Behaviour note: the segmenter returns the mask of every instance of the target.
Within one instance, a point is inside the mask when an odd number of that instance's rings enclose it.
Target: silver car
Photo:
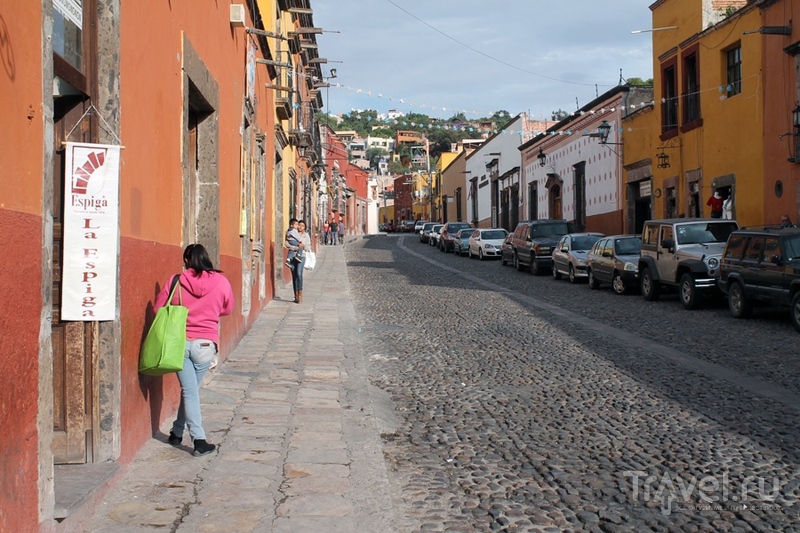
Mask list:
[[[428,235],[428,243],[432,246],[438,246],[438,242],[440,234],[440,232],[444,225],[442,224],[435,224],[431,229]]]
[[[553,264],[552,273],[554,278],[557,280],[561,279],[562,275],[567,275],[571,283],[575,283],[581,278],[587,277],[586,262],[586,256],[588,252],[603,235],[600,233],[574,233],[563,236],[553,250],[552,254]]]

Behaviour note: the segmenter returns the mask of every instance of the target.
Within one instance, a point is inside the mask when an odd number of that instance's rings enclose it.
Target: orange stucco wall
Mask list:
[[[0,182],[0,282],[0,309],[0,328],[3,370],[0,374],[0,438],[0,531],[35,531],[38,526],[38,454],[39,438],[37,428],[39,339],[42,303],[41,291],[42,231],[42,168],[43,163],[42,54],[41,12],[39,3],[4,2],[0,11],[0,104],[0,161],[4,162]]]
[[[778,223],[782,214],[788,214],[796,224],[800,216],[800,192],[798,188],[800,177],[800,164],[788,161],[789,157],[793,157],[792,148],[795,142],[800,142],[800,138],[782,135],[793,131],[792,122],[792,112],[798,98],[798,88],[797,69],[794,57],[784,52],[783,48],[790,44],[800,42],[800,28],[791,24],[791,13],[800,13],[800,0],[784,0],[773,4],[763,11],[763,26],[792,26],[792,35],[785,37],[774,35],[763,35],[764,93],[764,175],[763,190],[765,223]],[[775,185],[779,179],[784,189],[782,196],[778,197],[775,191]]]

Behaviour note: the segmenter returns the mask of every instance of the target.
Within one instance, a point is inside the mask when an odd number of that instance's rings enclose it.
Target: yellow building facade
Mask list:
[[[708,217],[712,215],[708,200],[716,193],[727,200],[725,215],[738,220],[741,225],[763,224],[763,124],[762,49],[761,40],[756,33],[761,24],[759,10],[754,3],[710,0],[660,0],[652,4],[655,106],[652,113],[634,114],[625,124],[625,163],[630,195],[632,182],[644,181],[649,158],[652,186],[642,185],[640,192],[651,194],[652,217]]]

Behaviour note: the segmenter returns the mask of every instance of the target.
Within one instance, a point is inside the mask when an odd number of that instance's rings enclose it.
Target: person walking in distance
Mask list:
[[[182,295],[181,304],[188,308],[185,355],[183,369],[177,373],[181,388],[181,398],[178,412],[168,439],[170,445],[179,446],[187,428],[193,444],[195,457],[214,452],[216,445],[207,442],[201,414],[199,391],[204,375],[211,365],[218,351],[220,317],[231,314],[234,308],[235,300],[230,283],[220,271],[214,268],[205,248],[199,244],[191,244],[185,248],[183,255],[184,270],[179,279]],[[154,302],[154,312],[167,304],[171,279],[164,286]],[[176,294],[174,303],[178,304]]]
[[[339,234],[339,238],[340,244],[344,244],[344,237],[346,232],[346,228],[345,224],[343,220],[339,220],[341,221],[338,224]]]
[[[303,273],[306,257],[304,252],[301,261],[294,261],[291,269],[294,294],[294,302],[298,304],[302,302],[303,281]],[[297,225],[297,229],[299,233],[300,243],[296,246],[290,245],[287,240],[283,245],[290,249],[311,251],[311,239],[306,229],[306,225],[304,221],[300,220]]]
[[[323,223],[324,244],[326,245],[330,244],[330,226],[328,222]]]
[[[330,225],[331,235],[331,240],[333,245],[336,245],[338,242],[338,234],[339,228],[335,220],[336,219],[332,219],[329,224]]]

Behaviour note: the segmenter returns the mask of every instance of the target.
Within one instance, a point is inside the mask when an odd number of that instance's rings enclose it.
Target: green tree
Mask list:
[[[370,164],[370,168],[377,169],[381,158],[388,155],[389,153],[387,150],[381,147],[375,147],[367,149],[366,153],[366,157]]]
[[[644,80],[638,77],[631,77],[626,80],[628,85],[632,86],[636,86],[653,87],[653,78],[651,78]]]

